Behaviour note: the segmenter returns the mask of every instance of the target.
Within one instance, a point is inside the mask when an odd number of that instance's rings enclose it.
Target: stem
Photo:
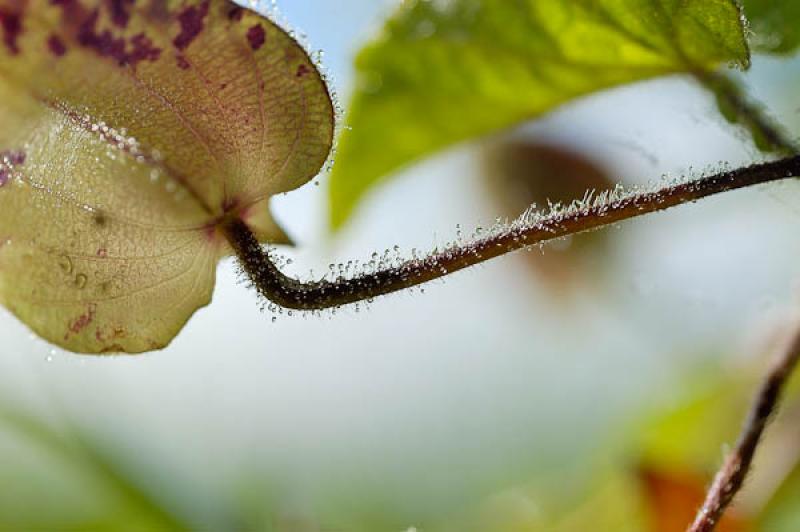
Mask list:
[[[723,514],[743,485],[751,467],[754,456],[764,431],[770,419],[777,408],[783,391],[800,358],[800,328],[798,328],[773,365],[754,400],[749,414],[735,449],[727,458],[716,476],[705,501],[694,522],[689,528],[688,532],[712,532],[716,527]]]
[[[739,124],[750,132],[756,145],[760,150],[788,156],[798,153],[798,146],[788,136],[786,131],[766,114],[764,106],[749,99],[738,83],[733,79],[722,73],[716,72],[698,71],[693,74],[696,80],[710,91],[715,94],[721,111],[729,121]]]
[[[366,300],[426,283],[510,252],[567,236],[603,227],[646,214],[660,211],[728,191],[779,180],[800,175],[800,156],[793,156],[773,162],[758,164],[682,183],[668,185],[658,190],[604,195],[594,200],[588,199],[565,208],[556,208],[546,216],[530,213],[519,220],[469,244],[455,246],[419,259],[415,258],[401,264],[351,278],[340,278],[335,281],[323,280],[305,283],[287,276],[279,270],[268,251],[263,250],[256,238],[241,220],[231,219],[224,222],[222,228],[239,258],[243,269],[257,289],[265,298],[285,308],[305,310],[320,310]]]

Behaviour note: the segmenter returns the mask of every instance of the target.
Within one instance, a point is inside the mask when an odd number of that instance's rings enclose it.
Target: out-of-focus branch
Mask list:
[[[770,419],[777,409],[783,392],[800,358],[800,323],[783,347],[762,384],[751,407],[748,417],[735,448],[727,457],[717,475],[695,520],[688,529],[689,532],[713,532],[724,513],[743,486],[752,464],[758,445]]]

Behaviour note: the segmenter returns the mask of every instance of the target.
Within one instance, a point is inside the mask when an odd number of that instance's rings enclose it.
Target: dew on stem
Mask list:
[[[565,205],[553,204],[544,212],[533,206],[517,219],[509,223],[497,223],[489,229],[477,228],[471,240],[463,242],[459,238],[428,254],[421,255],[416,248],[411,250],[411,258],[403,260],[397,254],[390,257],[388,250],[382,258],[376,251],[367,264],[359,268],[354,261],[353,274],[347,264],[331,265],[329,273],[320,279],[300,280],[289,277],[281,271],[278,256],[274,248],[264,249],[242,221],[234,218],[224,221],[222,229],[239,258],[242,270],[257,291],[268,300],[282,307],[300,310],[317,310],[340,307],[415,287],[513,251],[542,245],[546,242],[611,225],[646,214],[693,202],[706,197],[728,191],[785,179],[800,175],[800,155],[689,180],[672,180],[651,186],[626,188],[619,185],[599,193],[587,192],[582,199]]]

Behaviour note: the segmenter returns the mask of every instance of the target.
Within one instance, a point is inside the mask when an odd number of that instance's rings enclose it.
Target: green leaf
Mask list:
[[[73,530],[120,531],[157,530],[162,531],[187,530],[191,527],[175,515],[173,509],[163,501],[163,493],[153,494],[143,489],[126,474],[121,463],[108,458],[101,445],[89,436],[73,427],[57,429],[30,414],[0,404],[0,432],[2,436],[3,452],[0,461],[0,489],[5,494],[0,500],[0,530]]]
[[[362,51],[357,60],[357,86],[347,121],[352,130],[343,133],[331,184],[332,223],[336,228],[345,221],[364,194],[384,176],[450,145],[533,119],[570,100],[595,91],[656,76],[709,70],[725,61],[748,67],[749,54],[740,11],[735,0],[455,0],[448,2],[406,1],[388,22],[381,36]]]
[[[779,54],[787,54],[795,51],[800,44],[800,3],[795,0],[744,0],[743,3],[746,14],[751,22],[754,34],[752,39],[755,49],[760,52]]]
[[[216,262],[230,250],[217,228],[222,220],[237,217],[249,223],[263,241],[286,242],[287,238],[270,216],[267,203],[271,196],[300,186],[316,175],[331,150],[334,116],[328,91],[310,56],[284,31],[265,18],[224,0],[154,0],[150,2],[85,0],[0,0],[0,281],[0,302],[46,339],[72,351],[89,353],[150,351],[167,345],[197,309],[209,303],[213,291]]]

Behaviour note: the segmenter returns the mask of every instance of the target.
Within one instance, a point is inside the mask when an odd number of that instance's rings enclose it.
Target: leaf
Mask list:
[[[153,494],[142,488],[127,474],[119,460],[110,459],[101,445],[87,433],[70,426],[57,429],[28,413],[0,405],[0,425],[3,438],[3,446],[0,488],[4,494],[0,502],[0,530],[47,530],[64,529],[87,530],[189,530],[189,525],[175,515],[175,509],[164,503],[164,493]],[[12,442],[18,445],[7,446]]]
[[[769,502],[759,518],[763,529],[772,532],[787,532],[796,531],[800,525],[800,512],[797,507],[797,498],[800,494],[800,466],[795,466],[773,498]]]
[[[788,54],[794,52],[800,44],[800,4],[795,0],[744,0],[743,4],[748,18],[751,22],[754,33],[753,43],[756,50],[760,52],[779,54]]]
[[[0,260],[0,301],[43,338],[72,351],[90,353],[147,351],[167,346],[195,311],[210,302],[218,259],[230,250],[216,227],[226,218],[241,217],[266,241],[287,242],[287,238],[268,214],[268,198],[300,186],[317,174],[330,151],[334,120],[331,100],[321,76],[304,50],[284,31],[264,17],[223,0],[0,0]]]
[[[595,91],[656,76],[711,69],[723,61],[749,66],[749,53],[740,12],[735,0],[542,0],[455,0],[447,2],[406,1],[388,22],[379,38],[364,49],[357,58],[357,87],[349,112],[349,130],[342,135],[331,187],[332,225],[339,228],[365,193],[384,176],[453,144],[519,124],[548,112],[566,102]]]
[[[640,532],[645,530],[645,516],[638,499],[638,485],[625,475],[606,472],[568,495],[559,491],[559,487],[565,484],[564,478],[552,479],[550,485],[545,487],[519,486],[493,495],[462,516],[451,520],[442,530],[449,532],[483,532],[492,531],[537,532],[583,532],[588,530],[626,532]]]

